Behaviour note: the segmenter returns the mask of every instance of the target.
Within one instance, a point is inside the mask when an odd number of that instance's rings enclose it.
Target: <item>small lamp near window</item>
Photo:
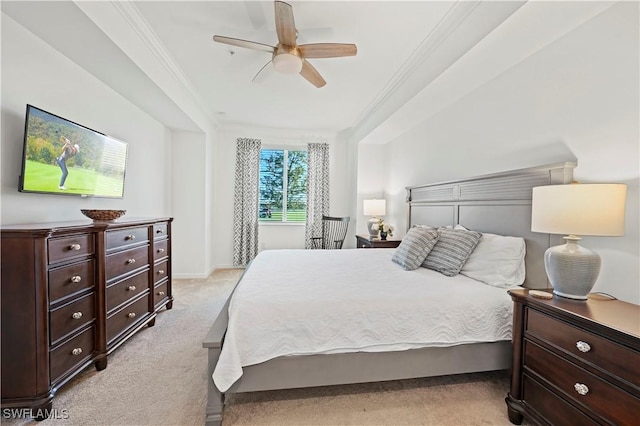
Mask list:
[[[383,199],[374,199],[370,200],[363,200],[363,214],[366,216],[372,216],[367,225],[370,239],[377,238],[379,230],[375,227],[377,229],[373,229],[375,224],[376,225],[380,223],[380,216],[384,216],[386,213],[386,201]]]
[[[556,295],[579,300],[586,300],[598,277],[601,264],[600,255],[579,245],[580,235],[595,236],[624,236],[625,204],[627,187],[623,184],[571,184],[543,186],[533,188],[531,231],[565,235],[566,244],[548,248],[544,257],[547,275]]]

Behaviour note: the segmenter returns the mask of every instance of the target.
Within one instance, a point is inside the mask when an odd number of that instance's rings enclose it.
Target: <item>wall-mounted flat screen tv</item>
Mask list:
[[[128,147],[126,143],[33,106],[27,105],[23,148],[22,169],[18,191],[38,193],[115,198],[123,198]]]

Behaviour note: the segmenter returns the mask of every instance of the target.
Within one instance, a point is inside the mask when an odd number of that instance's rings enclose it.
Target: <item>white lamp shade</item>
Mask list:
[[[383,199],[375,199],[371,200],[363,200],[363,214],[366,216],[384,216],[386,213],[386,201]]]
[[[533,188],[531,231],[555,234],[593,236],[624,236],[625,214],[625,204],[627,187],[623,184],[571,184],[567,185],[554,185],[537,187]]]

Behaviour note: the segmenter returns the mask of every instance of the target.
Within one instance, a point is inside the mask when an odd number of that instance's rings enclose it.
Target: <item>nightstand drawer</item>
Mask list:
[[[640,417],[640,400],[611,384],[533,343],[525,340],[524,357],[524,364],[525,368],[537,374],[549,382],[576,403],[584,405],[601,416],[619,424],[631,424]]]
[[[609,340],[565,323],[532,309],[527,309],[526,333],[562,350],[582,360],[597,366],[602,369],[610,372],[636,386],[640,386],[640,363],[633,361],[637,359],[637,353]],[[582,347],[582,352],[578,347]]]

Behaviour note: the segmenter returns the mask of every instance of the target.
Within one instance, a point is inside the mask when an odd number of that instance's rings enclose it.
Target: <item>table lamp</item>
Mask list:
[[[386,201],[383,199],[374,199],[370,200],[363,200],[363,214],[366,216],[372,216],[367,225],[370,239],[377,238],[379,230],[376,226],[374,230],[374,225],[380,224],[380,216],[384,216],[386,213]]]
[[[556,295],[572,299],[586,300],[599,275],[601,263],[600,256],[593,251],[579,245],[580,236],[624,236],[625,204],[627,187],[623,184],[568,184],[533,187],[531,231],[555,234],[565,234],[566,244],[552,247],[546,250],[544,258],[547,275]]]

